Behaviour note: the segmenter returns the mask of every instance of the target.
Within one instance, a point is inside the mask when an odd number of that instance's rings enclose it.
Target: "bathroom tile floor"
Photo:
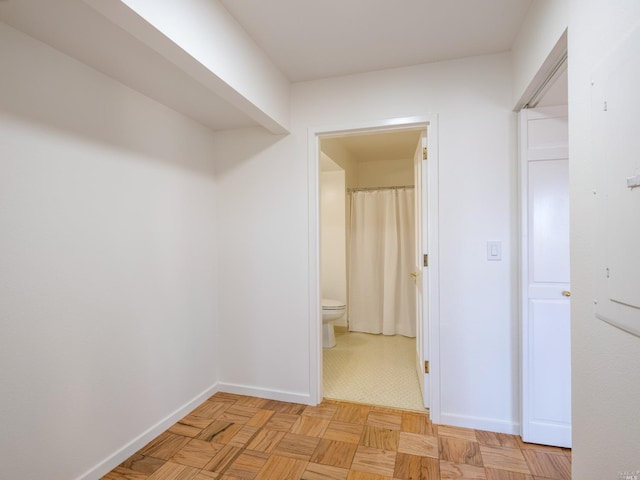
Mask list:
[[[427,480],[570,480],[571,450],[525,444],[516,436],[432,424],[425,413],[328,400],[315,407],[218,392],[185,417],[102,478],[106,480]]]
[[[323,396],[327,398],[420,411],[425,412],[416,370],[415,338],[396,336],[377,335],[355,332],[336,333],[336,347],[323,349]]]

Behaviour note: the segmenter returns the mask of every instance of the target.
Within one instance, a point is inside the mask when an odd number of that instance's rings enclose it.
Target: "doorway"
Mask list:
[[[318,404],[324,396],[323,383],[323,361],[321,307],[322,294],[320,244],[320,164],[323,151],[340,149],[336,146],[342,139],[352,143],[363,139],[370,140],[372,135],[404,135],[414,131],[414,140],[420,137],[419,131],[428,131],[425,151],[432,151],[428,162],[424,160],[424,178],[428,179],[422,189],[421,183],[419,190],[427,193],[419,201],[419,217],[427,220],[420,227],[420,233],[425,232],[422,250],[429,249],[430,267],[425,267],[422,262],[424,255],[420,254],[420,264],[411,272],[422,280],[414,284],[424,302],[423,314],[415,314],[416,332],[413,349],[413,373],[421,380],[420,391],[423,403],[430,406],[432,416],[439,407],[439,402],[432,402],[437,395],[437,362],[431,357],[437,349],[438,320],[437,287],[437,136],[435,116],[405,119],[396,119],[349,127],[309,130],[309,152],[310,216],[311,220],[310,231],[311,265],[310,292],[311,307],[310,318],[310,343],[312,370],[311,374],[315,400]],[[423,149],[421,143],[419,150],[414,143],[411,161],[414,162],[418,149],[422,160]],[[430,374],[424,373],[425,360],[430,361]],[[349,331],[342,324],[342,332]],[[374,187],[384,187],[388,185],[381,184]]]

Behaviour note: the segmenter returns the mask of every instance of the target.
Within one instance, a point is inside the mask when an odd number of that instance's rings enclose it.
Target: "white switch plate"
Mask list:
[[[501,242],[497,241],[487,241],[487,260],[494,261],[500,261],[502,258],[501,246]]]

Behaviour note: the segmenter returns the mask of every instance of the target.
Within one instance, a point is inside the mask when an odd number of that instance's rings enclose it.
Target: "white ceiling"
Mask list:
[[[532,0],[268,0],[220,0],[225,7],[290,80],[294,82],[480,55],[509,51]]]

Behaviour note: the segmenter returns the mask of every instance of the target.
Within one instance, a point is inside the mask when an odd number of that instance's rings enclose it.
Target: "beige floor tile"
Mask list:
[[[396,452],[368,447],[362,446],[358,446],[351,468],[353,470],[387,476],[393,476],[395,465]]]
[[[325,439],[341,441],[351,443],[359,443],[362,433],[364,429],[364,425],[360,424],[348,423],[333,421],[329,425],[323,436]]]
[[[528,466],[522,454],[521,450],[516,448],[484,445],[480,445],[480,448],[485,467],[500,469],[526,474],[530,474]]]
[[[387,450],[397,451],[398,449],[400,431],[366,425],[365,425],[363,433],[359,444],[365,446]]]
[[[438,438],[428,435],[423,435],[405,432],[400,432],[398,451],[404,453],[413,455],[437,458],[439,457],[439,449]]]
[[[483,458],[481,455],[479,445],[477,442],[473,442],[457,438],[447,437],[438,437],[439,444],[440,456],[441,460],[449,461],[454,463],[474,465],[477,466],[483,466]]]
[[[311,457],[310,461],[314,463],[333,466],[348,469],[352,462],[358,445],[352,443],[348,443],[325,439],[321,439],[312,456]]]
[[[440,461],[440,470],[441,480],[486,480],[485,467],[477,466],[472,465],[455,463],[447,461]]]
[[[307,463],[308,462],[291,458],[274,455],[270,457],[255,478],[255,480],[299,480],[307,467]]]
[[[297,434],[287,433],[272,452],[277,455],[289,457],[301,460],[309,461],[321,439],[316,437],[311,437]]]
[[[328,465],[324,465],[316,463],[309,463],[300,480],[346,480],[348,475],[348,469]]]
[[[539,476],[556,480],[571,480],[571,463],[569,459],[563,452],[559,453],[550,452],[542,450],[529,449],[522,452],[529,467],[530,472],[535,476]]]

